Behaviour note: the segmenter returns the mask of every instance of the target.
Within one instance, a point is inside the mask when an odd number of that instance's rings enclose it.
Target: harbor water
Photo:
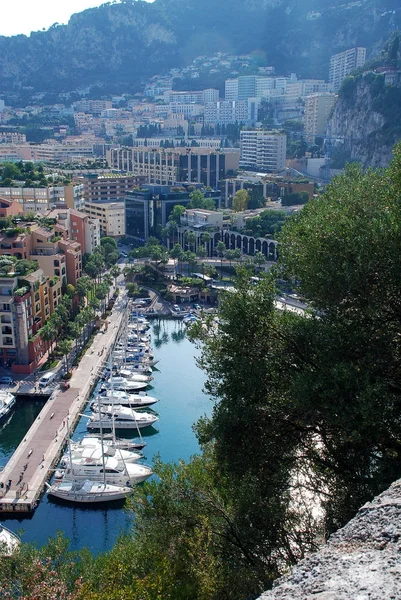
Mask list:
[[[160,418],[155,427],[143,430],[144,439],[148,445],[144,448],[145,464],[151,465],[153,457],[158,453],[164,462],[187,460],[200,450],[191,426],[199,417],[212,411],[212,402],[202,391],[206,375],[195,365],[198,351],[185,335],[186,329],[180,320],[153,321],[151,329],[152,337],[151,342],[155,357],[159,362],[154,370],[149,394],[161,400],[154,408]],[[10,529],[21,534],[22,540],[41,546],[47,542],[48,538],[60,531],[69,538],[71,549],[88,548],[95,553],[106,551],[112,547],[120,534],[129,531],[132,524],[133,514],[120,507],[92,508],[73,505],[65,506],[51,502],[45,493],[32,517],[6,518],[3,514],[1,521]],[[27,400],[18,401],[12,415],[0,430],[0,466],[4,466],[43,406],[42,402]],[[77,440],[86,433],[87,418],[82,417],[72,437]],[[120,437],[128,437],[123,431]]]

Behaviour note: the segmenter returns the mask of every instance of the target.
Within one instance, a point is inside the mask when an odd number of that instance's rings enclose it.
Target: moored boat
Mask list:
[[[133,408],[140,408],[149,407],[160,401],[156,397],[148,396],[144,391],[137,394],[132,394],[119,390],[108,390],[104,393],[99,394],[95,402],[91,406],[93,411],[97,411],[97,402],[104,406],[113,405],[118,405],[127,406]]]
[[[8,415],[12,409],[16,402],[15,396],[9,392],[5,390],[0,390],[0,421],[8,416]]]
[[[10,530],[4,526],[0,525],[0,556],[5,557],[10,557],[17,550],[21,543],[19,536],[18,536]]]
[[[81,481],[76,480],[70,481],[62,479],[61,481],[56,482],[52,485],[47,484],[48,488],[48,494],[60,499],[71,502],[84,503],[99,503],[108,502],[125,499],[133,490],[128,486],[124,486],[111,484],[85,479]]]

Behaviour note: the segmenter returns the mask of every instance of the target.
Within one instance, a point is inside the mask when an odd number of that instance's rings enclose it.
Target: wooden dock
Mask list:
[[[97,334],[92,345],[80,362],[70,381],[70,388],[65,391],[58,389],[54,391],[0,475],[0,512],[32,512],[36,507],[45,486],[45,482],[50,478],[61,455],[67,439],[68,423],[71,430],[75,427],[97,381],[100,370],[104,365],[122,324],[126,303],[126,296],[121,294],[108,320],[108,329]]]

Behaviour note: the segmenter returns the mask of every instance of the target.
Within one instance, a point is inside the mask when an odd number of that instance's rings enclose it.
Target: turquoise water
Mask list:
[[[199,352],[185,336],[185,328],[180,321],[163,321],[152,325],[152,342],[155,358],[160,360],[154,372],[153,388],[148,392],[161,400],[156,406],[160,419],[144,438],[148,444],[144,450],[146,464],[151,464],[153,456],[159,452],[163,461],[176,461],[180,458],[186,460],[200,450],[192,430],[193,423],[202,415],[210,413],[212,404],[202,390],[205,377],[195,364],[195,358]],[[15,519],[1,518],[2,522],[12,530],[21,533],[23,541],[35,543],[39,546],[44,544],[49,537],[61,530],[70,540],[72,550],[87,547],[96,553],[108,550],[112,547],[120,533],[128,531],[132,522],[132,514],[119,507],[96,508],[96,509],[71,506],[61,506],[50,501],[45,494],[31,518]],[[19,402],[11,420],[0,432],[0,465],[4,465],[41,409],[41,403],[26,401]],[[78,438],[86,432],[86,419],[82,417],[74,434],[74,438]]]

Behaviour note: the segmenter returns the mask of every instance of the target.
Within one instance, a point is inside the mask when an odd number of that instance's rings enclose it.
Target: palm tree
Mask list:
[[[226,259],[229,260],[230,268],[232,263],[232,262],[235,258],[235,251],[230,249],[226,251],[225,254]]]
[[[204,232],[201,236],[201,240],[204,245],[206,252],[207,257],[209,254],[209,245],[211,238],[210,234],[208,232]]]
[[[241,249],[237,248],[233,251],[234,253],[234,260],[239,261],[242,255]]]
[[[135,278],[135,277],[138,272],[138,267],[133,265],[129,266],[126,266],[123,271],[124,276],[126,281],[128,282],[132,282]]]
[[[68,339],[61,339],[58,344],[58,348],[65,360],[65,373],[68,373],[68,355],[70,351],[72,344],[72,340]]]
[[[226,251],[226,247],[224,242],[220,241],[219,241],[216,248],[217,253],[220,258],[221,268],[221,280],[222,278],[222,262],[224,255]]]
[[[187,237],[187,242],[191,251],[193,251],[196,241],[196,235],[193,231],[189,231]]]
[[[78,319],[74,320],[76,321],[70,323],[69,326],[69,333],[75,341],[75,361],[77,361],[78,353],[78,342],[80,338],[82,329]]]
[[[257,266],[257,271],[260,272],[261,268],[261,267],[264,263],[265,265],[266,259],[263,253],[259,251],[257,251],[254,256],[253,259],[254,264]]]
[[[82,305],[84,302],[85,297],[87,298],[90,291],[93,286],[92,287],[92,282],[90,277],[86,276],[82,276],[82,277],[78,279],[76,289],[80,301]]]
[[[47,344],[47,352],[51,353],[52,346],[53,342],[56,337],[57,333],[57,329],[54,325],[49,319],[45,324],[40,330],[39,332],[42,338]]]
[[[116,288],[117,285],[117,279],[121,273],[121,269],[116,265],[115,265],[111,268],[110,273],[114,279],[114,284]]]

